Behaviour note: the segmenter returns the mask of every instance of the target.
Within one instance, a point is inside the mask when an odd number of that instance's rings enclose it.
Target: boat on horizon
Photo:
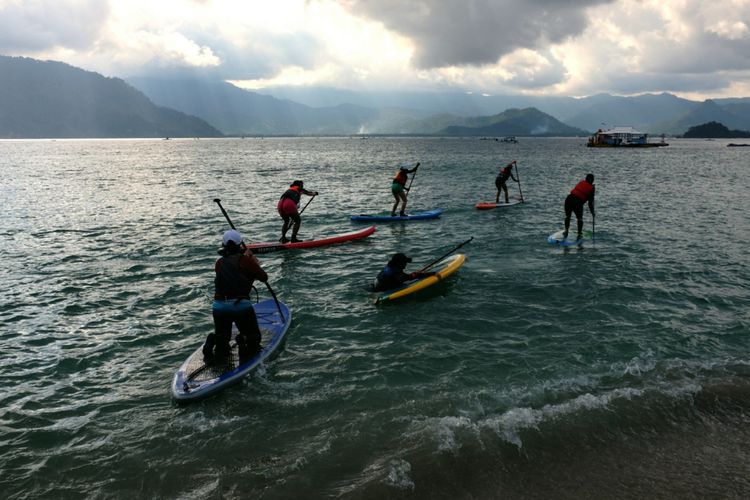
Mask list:
[[[648,133],[641,132],[636,130],[632,127],[615,127],[605,131],[600,129],[588,138],[587,147],[639,147],[637,148],[669,146],[665,141],[664,135],[661,136],[661,142],[648,142]]]

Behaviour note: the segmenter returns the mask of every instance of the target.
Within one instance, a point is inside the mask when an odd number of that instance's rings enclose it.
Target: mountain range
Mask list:
[[[724,123],[732,128],[750,129],[750,98],[731,98],[707,100],[700,102],[681,98],[669,93],[616,96],[608,94],[598,94],[582,98],[555,96],[501,95],[497,96],[463,92],[359,92],[327,88],[303,87],[272,87],[263,89],[263,93],[282,99],[293,99],[297,102],[313,106],[331,106],[344,102],[362,106],[402,108],[431,116],[441,116],[444,121],[447,114],[465,117],[494,115],[510,108],[535,108],[554,117],[569,126],[593,132],[600,128],[619,126],[630,126],[648,133],[678,135],[684,133],[689,127],[715,120]]]
[[[243,89],[226,82],[200,78],[167,79],[135,77],[124,80],[104,76],[57,62],[44,62],[26,58],[0,56],[0,137],[206,137],[226,135],[324,135],[383,134],[485,136],[584,136],[598,129],[613,126],[630,126],[654,134],[682,135],[690,127],[713,121],[741,130],[750,130],[750,98],[717,99],[700,102],[685,99],[666,93],[624,97],[600,94],[582,98],[547,96],[490,95],[453,91],[357,91],[318,87],[274,87],[258,92]]]
[[[175,110],[157,106],[142,93],[118,78],[106,78],[99,74],[82,70],[59,62],[44,62],[27,58],[0,56],[0,137],[11,138],[136,137],[210,137],[223,135],[218,130],[201,119]]]
[[[599,94],[583,98],[552,96],[493,96],[453,91],[439,92],[391,91],[369,92],[310,87],[275,87],[263,89],[262,93],[240,89],[228,83],[199,80],[163,80],[151,78],[130,78],[129,82],[149,96],[154,102],[202,117],[228,134],[426,134],[459,135],[585,135],[603,127],[628,126],[654,134],[680,135],[690,127],[715,120],[737,129],[750,129],[750,98],[715,99],[699,102],[681,98],[669,93],[622,96]],[[518,123],[507,122],[508,115],[499,116],[510,110],[524,111],[515,115]],[[502,126],[486,128],[494,117],[505,122]],[[528,126],[535,119],[539,120],[534,126]],[[521,119],[523,113],[534,114],[525,117]]]

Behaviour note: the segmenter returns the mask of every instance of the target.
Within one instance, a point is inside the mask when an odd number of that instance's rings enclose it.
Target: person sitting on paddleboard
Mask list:
[[[400,167],[393,180],[391,187],[395,200],[391,213],[392,218],[396,216],[396,211],[400,201],[402,205],[400,212],[400,216],[405,216],[405,210],[407,203],[407,194],[408,190],[405,186],[408,178],[408,174],[411,173],[416,172],[420,164],[419,162],[412,170],[405,167]]]
[[[216,359],[223,359],[229,356],[232,324],[236,324],[239,333],[236,338],[241,363],[248,359],[260,351],[261,334],[250,298],[254,280],[266,282],[268,277],[251,250],[243,247],[241,234],[235,230],[230,230],[223,233],[221,255],[215,264],[215,293],[212,308],[215,332],[208,335],[203,347],[204,360],[208,363]]]
[[[510,178],[515,182],[518,182],[518,180],[514,175],[513,177],[512,168],[516,163],[515,159],[505,167],[501,169],[495,180],[495,185],[497,189],[496,202],[499,203],[499,199],[501,190],[504,192],[505,200],[505,204],[509,203],[508,190],[506,184],[507,179]]]
[[[571,213],[575,213],[577,220],[577,239],[582,239],[583,219],[583,209],[584,203],[587,203],[592,217],[595,217],[594,202],[595,192],[594,179],[594,175],[590,173],[586,175],[585,179],[577,183],[565,200],[564,206],[565,212],[565,229],[563,235],[564,239],[568,237]]]
[[[387,264],[376,277],[372,286],[373,291],[384,291],[399,287],[405,282],[411,280],[436,274],[432,272],[420,273],[405,273],[405,268],[408,263],[412,262],[411,258],[402,253],[395,253]]]
[[[302,193],[309,196],[317,196],[319,192],[305,190],[303,187],[303,181],[296,179],[282,195],[277,205],[277,210],[283,220],[281,243],[286,243],[290,241],[286,236],[289,229],[293,224],[291,242],[294,243],[302,241],[297,236],[301,223],[301,218],[298,209]]]

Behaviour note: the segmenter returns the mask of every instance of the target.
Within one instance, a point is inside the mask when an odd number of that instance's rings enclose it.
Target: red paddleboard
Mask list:
[[[508,204],[503,202],[499,203],[489,202],[480,202],[475,205],[476,209],[481,210],[486,210],[504,207],[507,207],[523,203],[520,199],[512,199]]]
[[[255,243],[249,244],[245,246],[250,249],[255,253],[265,253],[282,250],[291,249],[297,249],[310,248],[335,244],[354,240],[364,238],[376,232],[376,226],[371,226],[362,230],[350,232],[332,236],[315,239],[306,240],[295,243],[290,242],[286,243],[275,242]]]

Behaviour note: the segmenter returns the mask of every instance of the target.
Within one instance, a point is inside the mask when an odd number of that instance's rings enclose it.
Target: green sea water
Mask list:
[[[672,140],[670,146],[645,150],[588,150],[583,139],[520,139],[518,144],[446,138],[288,138],[284,139],[0,141],[0,478],[4,498],[746,498],[750,496],[750,231],[750,148],[726,148],[726,141]],[[304,179],[306,188],[321,192],[304,212],[301,238],[320,237],[364,227],[348,221],[351,214],[386,212],[391,206],[390,182],[399,164],[422,163],[414,182],[407,211],[444,208],[438,220],[380,225],[370,238],[342,245],[259,256],[270,283],[294,315],[284,351],[241,383],[201,402],[178,406],[169,397],[172,375],[212,329],[213,262],[226,222],[212,199],[219,198],[247,242],[277,240],[281,232],[275,202],[293,179]],[[446,282],[399,302],[376,306],[365,288],[395,251],[407,252],[415,270],[473,235],[463,267]],[[568,250],[548,245],[546,237],[562,228],[564,196],[590,171],[597,176],[596,228],[585,211],[586,230],[595,230],[595,243]],[[478,201],[494,201],[494,178],[500,167],[515,158],[526,204],[488,211],[474,210]]]

